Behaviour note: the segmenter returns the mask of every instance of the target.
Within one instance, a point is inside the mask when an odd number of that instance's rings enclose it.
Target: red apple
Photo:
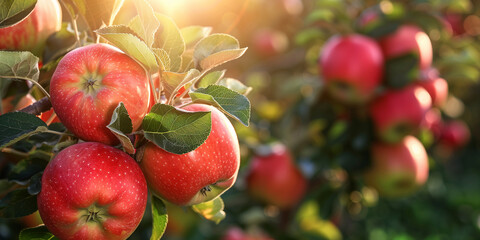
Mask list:
[[[428,129],[433,135],[435,138],[439,138],[441,134],[443,126],[443,122],[442,120],[441,113],[438,109],[434,108],[432,108],[426,112],[424,119],[422,124],[424,128]]]
[[[0,49],[11,50],[32,51],[36,56],[41,56],[47,39],[51,34],[61,29],[62,15],[60,4],[57,0],[38,0],[34,9],[31,14],[17,24],[4,28],[0,28]]]
[[[405,136],[413,133],[419,129],[426,113],[431,107],[431,98],[426,90],[421,87],[413,85],[397,90],[392,89],[387,91],[382,95],[376,98],[370,105],[370,113],[375,129],[377,136],[384,141],[389,142],[397,142],[402,140]]]
[[[301,172],[295,165],[290,154],[284,145],[278,144],[273,146],[272,147],[272,152],[266,155],[256,155],[251,161],[251,165],[246,179],[248,192],[253,196],[269,204],[277,206],[280,208],[285,209],[292,208],[301,200],[305,193],[307,185],[306,179]]]
[[[365,183],[378,191],[380,195],[387,197],[400,197],[408,195],[412,193],[425,183],[428,177],[429,168],[428,161],[428,156],[424,147],[419,140],[412,136],[406,136],[401,142],[393,144],[383,143],[375,143],[372,147],[372,166],[365,174]]]
[[[466,145],[470,139],[470,132],[468,126],[463,121],[457,120],[452,120],[454,121],[446,122],[443,126],[439,142],[442,147],[446,147],[453,150],[458,149]]]
[[[422,70],[426,69],[430,67],[432,62],[432,45],[430,39],[426,33],[416,26],[412,25],[403,25],[397,29],[394,33],[388,35],[380,40],[380,45],[384,54],[386,60],[398,57],[411,53],[418,55],[419,59],[419,69]]]
[[[372,98],[376,89],[382,82],[384,62],[381,50],[377,43],[372,39],[365,36],[355,34],[343,37],[337,36],[331,38],[325,45],[321,53],[319,64],[319,69],[327,86],[328,91],[337,99],[347,103],[362,103],[367,101]]]
[[[287,49],[288,45],[288,39],[286,35],[282,32],[270,29],[264,29],[257,31],[254,35],[252,40],[255,51],[257,53],[264,57],[271,57],[279,54],[283,52]]]
[[[61,239],[125,239],[136,229],[142,218],[147,204],[147,185],[141,170],[135,160],[121,150],[100,143],[86,142],[70,146],[63,150],[50,161],[45,170],[42,177],[42,189],[38,196],[38,207],[41,217],[49,231]]]
[[[54,111],[52,107],[51,109],[45,112],[41,113],[40,118],[45,122],[49,124],[54,123],[60,122],[60,119],[59,121],[58,116],[53,117],[53,119],[50,119],[54,113]]]
[[[134,131],[138,128],[149,109],[150,91],[148,78],[144,69],[134,60],[116,48],[106,44],[92,44],[74,50],[65,55],[58,65],[51,79],[50,90],[52,106],[57,115],[66,128],[83,140],[100,142],[112,145],[119,142],[106,126],[110,123],[113,112],[120,102],[123,102],[132,120]]]
[[[461,35],[465,33],[464,22],[463,16],[459,13],[451,12],[446,12],[444,15],[445,24],[448,32],[455,36]]]
[[[435,73],[433,74],[426,74],[426,78],[419,81],[418,80],[418,85],[422,86],[428,92],[431,97],[433,106],[434,106],[438,107],[443,105],[446,101],[448,96],[448,84],[446,80],[440,77],[436,74]],[[435,70],[432,71],[436,72]]]
[[[167,152],[151,142],[147,143],[144,149],[144,153],[140,163],[150,188],[155,195],[176,205],[192,205],[211,200],[215,198],[230,188],[236,180],[239,168],[240,160],[239,144],[234,128],[226,116],[214,107],[201,104],[193,104],[183,108],[184,110],[193,112],[204,111],[211,111],[212,126],[210,135],[202,145],[193,151],[188,153],[179,155]]]

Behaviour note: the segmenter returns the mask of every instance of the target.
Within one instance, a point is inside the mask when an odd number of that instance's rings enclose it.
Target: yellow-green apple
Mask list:
[[[253,47],[258,54],[263,57],[271,57],[279,54],[286,50],[288,46],[288,39],[286,35],[282,32],[271,29],[261,29],[255,33],[252,40],[253,42]]]
[[[431,97],[425,89],[419,86],[411,85],[398,90],[394,89],[388,90],[382,95],[373,100],[370,106],[370,113],[377,136],[384,141],[389,142],[397,142],[402,140],[405,136],[413,133],[419,129],[426,113],[431,107]]]
[[[37,202],[40,215],[48,230],[60,239],[126,239],[136,228],[142,219],[146,206],[148,193],[146,181],[138,164],[127,154],[120,150],[104,144],[95,142],[85,142],[70,146],[63,150],[50,161],[45,170],[42,177],[42,186]]]
[[[413,25],[402,25],[394,32],[382,38],[379,42],[383,52],[386,60],[392,59],[398,57],[409,54],[415,54],[419,59],[419,63],[418,65],[420,70],[428,69],[431,65],[432,61],[432,45],[429,36],[418,27]]]
[[[65,55],[58,65],[51,79],[50,88],[51,102],[54,110],[63,124],[68,129],[82,140],[100,142],[110,145],[117,144],[118,140],[106,126],[110,123],[113,110],[122,102],[127,110],[132,121],[134,131],[138,128],[149,109],[150,93],[150,84],[144,68],[131,58],[116,48],[106,44],[92,44],[74,50]]]
[[[424,147],[419,140],[412,136],[406,136],[401,142],[392,144],[380,142],[375,143],[372,147],[371,152],[372,156],[371,161],[371,168],[365,174],[365,183],[378,191],[380,195],[387,197],[402,197],[413,193],[427,181],[429,171],[428,156]]]
[[[355,34],[347,36],[335,36],[329,39],[322,50],[319,62],[319,69],[328,90],[333,97],[344,102],[353,104],[363,103],[371,99],[375,91],[382,81],[383,75],[384,59],[379,45],[372,39],[361,35]]]
[[[307,181],[301,171],[297,168],[292,159],[292,157],[285,146],[281,144],[276,144],[271,147],[271,151],[262,155],[257,155],[252,158],[250,167],[246,178],[248,191],[252,196],[261,200],[268,204],[274,205],[282,209],[286,209],[294,207],[302,198],[305,193],[307,185]]]
[[[425,78],[420,79],[417,84],[423,87],[430,94],[432,101],[432,105],[438,107],[442,106],[446,101],[448,96],[448,84],[446,80],[438,76],[437,70],[428,70],[426,75],[425,73]],[[433,71],[433,73],[429,73],[432,72]]]
[[[211,113],[211,132],[206,141],[198,148],[190,152],[181,155],[170,153],[160,148],[152,142],[147,143],[144,148],[143,156],[140,162],[141,167],[144,173],[152,193],[161,198],[177,205],[192,205],[211,200],[220,195],[231,187],[235,183],[239,169],[240,157],[239,145],[236,133],[232,125],[226,116],[217,109],[211,106],[202,104],[191,104],[182,109],[191,112],[207,111]]]
[[[439,144],[444,147],[454,150],[458,149],[466,145],[470,139],[470,132],[468,127],[464,121],[458,120],[451,120],[453,121],[446,122],[442,128],[441,133],[439,140]]]
[[[47,38],[53,33],[61,29],[62,14],[60,5],[57,0],[38,0],[34,9],[25,19],[14,25],[4,28],[0,28],[0,49],[9,50],[31,51],[37,56],[41,57]]]

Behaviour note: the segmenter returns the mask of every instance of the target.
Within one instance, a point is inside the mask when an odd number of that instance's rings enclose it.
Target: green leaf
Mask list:
[[[134,26],[133,30],[138,33],[141,37],[147,44],[150,48],[153,44],[155,34],[160,24],[156,17],[153,9],[147,1],[143,0],[135,0],[134,3],[137,10],[138,16],[132,20],[133,24],[129,24],[129,26]]]
[[[195,48],[194,53],[194,61],[196,65],[201,67],[204,72],[226,62],[236,59],[243,55],[247,48],[240,49],[238,40],[232,36],[227,34],[213,34],[198,42]]]
[[[211,27],[193,26],[187,26],[189,27],[185,27],[180,30],[184,40],[187,49],[192,47],[196,45],[200,40],[206,37],[211,33],[212,29]]]
[[[44,132],[48,130],[47,125],[39,118],[34,115],[21,112],[10,112],[12,113],[7,113],[0,116],[0,148],[4,148],[32,135],[39,133]]]
[[[131,141],[127,135],[133,132],[133,128],[132,121],[128,114],[127,110],[122,102],[120,102],[113,112],[110,123],[106,126],[120,141],[122,145],[126,152],[130,154],[134,154],[135,150],[133,145]]]
[[[168,54],[165,50],[157,48],[153,48],[157,61],[158,62],[160,66],[159,66],[162,71],[170,71],[171,67],[171,62],[170,58]]]
[[[17,163],[11,170],[8,175],[8,180],[10,181],[14,181],[21,184],[25,184],[31,177],[40,172],[44,170],[48,163],[49,162],[43,159],[30,157],[25,159],[24,159]]]
[[[29,185],[27,188],[29,194],[32,195],[36,195],[40,193],[41,189],[41,181],[43,173],[44,172],[40,172],[31,177]]]
[[[163,235],[166,229],[167,224],[168,222],[168,218],[166,206],[162,200],[152,195],[152,213],[153,223],[152,234],[150,239],[153,240],[160,240]]]
[[[61,29],[50,36],[47,40],[43,56],[43,62],[46,63],[59,58],[67,53],[77,47],[77,40],[74,32],[70,24],[66,22],[63,22]],[[87,40],[87,34],[84,32],[79,35],[81,44],[86,44]]]
[[[175,23],[170,17],[160,14],[156,13],[156,17],[160,23],[160,26],[157,31],[155,35],[155,41],[152,47],[162,49],[166,51],[171,61],[170,66],[170,71],[175,72],[179,71],[182,64],[182,60],[181,56],[185,50],[185,43],[179,29]]]
[[[224,204],[223,200],[219,197],[218,197],[213,200],[195,205],[192,206],[192,209],[206,219],[214,222],[217,224],[221,222],[226,216],[226,215],[224,211]]]
[[[84,18],[89,28],[93,31],[98,29],[103,26],[109,26],[112,24],[115,17],[124,3],[124,0],[66,0],[61,0],[61,2],[65,4],[68,10],[73,10]]]
[[[0,28],[8,27],[22,20],[28,16],[33,10],[36,4],[37,0],[2,0],[0,3]]]
[[[133,58],[139,62],[146,68],[148,72],[153,73],[158,71],[158,64],[154,52],[148,47],[146,43],[136,36],[135,32],[126,26],[120,25],[105,27],[95,31],[101,36],[107,40]]]
[[[195,69],[191,69],[191,70],[185,73],[163,72],[162,75],[162,82],[166,97],[171,101],[180,88],[185,85],[194,81],[200,76],[200,72],[199,71]]]
[[[211,128],[211,112],[190,112],[179,110],[172,106],[161,104],[155,104],[152,108],[150,113],[145,116],[142,125],[144,132],[145,138],[153,142],[158,146],[166,151],[176,154],[183,154],[194,150],[204,143],[210,134]]]
[[[39,58],[29,52],[18,52],[4,51],[0,51],[0,78],[15,79],[20,79],[32,81],[38,81],[39,76],[39,72],[38,65]]]
[[[226,87],[229,89],[230,89],[243,95],[247,95],[252,89],[251,87],[248,87],[238,80],[237,79],[229,78],[222,78],[218,83],[218,85]]]
[[[201,61],[200,60],[199,66],[205,71],[209,70],[225,63],[236,59],[240,57],[246,52],[247,48],[243,48],[241,49],[227,50],[215,53],[207,57]]]
[[[20,232],[19,236],[19,240],[46,240],[57,239],[53,234],[49,232],[45,225],[41,225],[36,227],[24,229]]]
[[[238,93],[223,86],[215,85],[211,85],[206,88],[200,88],[193,92],[189,94],[193,102],[196,102],[208,104],[215,106],[230,116],[238,120],[247,127],[249,125],[250,115],[250,103],[248,99],[244,96]]]
[[[222,79],[226,71],[227,70],[223,70],[221,71],[214,71],[207,74],[200,80],[198,81],[197,86],[200,88],[205,88],[209,86],[210,85],[216,84],[220,79]]]
[[[0,201],[0,217],[5,218],[14,218],[26,216],[31,214],[37,211],[37,200],[36,195],[30,195],[27,189],[18,189],[9,193],[4,197]]]
[[[413,54],[408,54],[393,58],[386,61],[385,72],[386,84],[393,88],[400,88],[404,87],[413,81],[416,80],[419,74],[419,68],[418,66],[419,62],[419,58],[417,54],[411,53]]]

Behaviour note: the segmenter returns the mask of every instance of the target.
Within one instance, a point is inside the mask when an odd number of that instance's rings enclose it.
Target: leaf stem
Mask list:
[[[39,87],[42,92],[50,99],[50,95],[49,94],[41,85],[41,84],[34,80],[30,78],[17,76],[3,76],[1,77],[6,78],[19,79],[26,80],[32,82],[35,86]]]
[[[52,130],[47,130],[42,132],[54,134],[61,136],[67,135],[68,136],[75,136],[73,135],[68,133],[60,132]]]
[[[30,155],[27,153],[16,150],[12,148],[3,148],[1,151],[5,153],[8,153],[22,157],[27,157]]]

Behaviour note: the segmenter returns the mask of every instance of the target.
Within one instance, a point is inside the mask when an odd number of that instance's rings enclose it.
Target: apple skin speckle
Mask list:
[[[140,164],[152,192],[159,197],[172,203],[179,205],[192,205],[213,199],[227,190],[233,185],[236,180],[239,168],[240,160],[240,153],[238,140],[234,128],[226,116],[217,109],[211,106],[199,104],[185,106],[184,110],[195,112],[202,111],[210,111],[212,119],[212,129],[210,134],[205,143],[195,150],[188,153],[179,155],[167,152],[151,142],[146,145],[144,154]],[[203,194],[201,190],[210,186],[212,191],[208,191]]]
[[[61,60],[52,77],[50,85],[50,92],[52,105],[62,123],[81,140],[100,142],[110,145],[115,145],[120,142],[106,126],[110,123],[113,112],[120,102],[123,102],[132,121],[134,131],[139,128],[143,119],[149,109],[150,94],[149,81],[146,72],[138,63],[115,47],[105,44],[95,44],[75,49],[70,52]],[[89,81],[94,82],[89,85]]]
[[[70,146],[59,153],[47,166],[42,177],[42,189],[38,197],[38,208],[42,219],[49,230],[60,239],[125,239],[136,229],[142,218],[147,204],[147,184],[140,168],[133,158],[122,151],[101,143],[87,142]],[[93,207],[97,209],[101,218],[95,222],[86,222],[87,211]],[[109,157],[113,161],[106,161]]]

